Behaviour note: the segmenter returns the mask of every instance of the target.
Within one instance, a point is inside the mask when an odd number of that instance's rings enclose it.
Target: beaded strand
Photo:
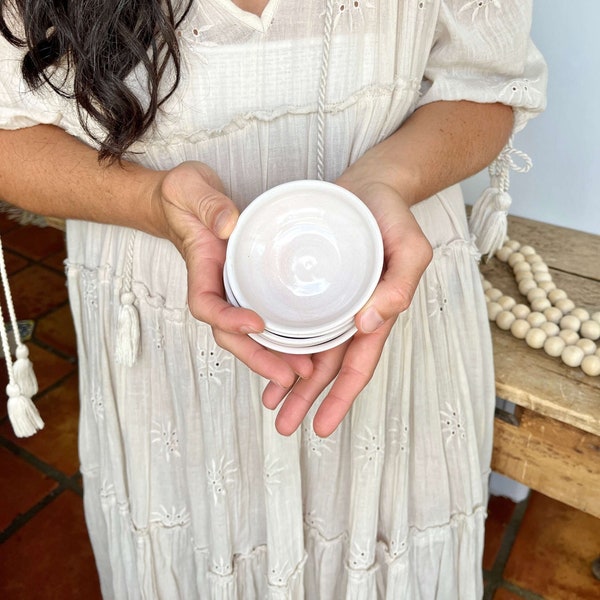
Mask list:
[[[600,338],[600,311],[591,314],[585,309],[577,307],[564,290],[557,288],[547,266],[532,246],[521,244],[517,241],[506,238],[504,244],[495,254],[498,260],[510,264],[520,293],[527,298],[529,305],[520,303],[494,286],[482,275],[482,279],[487,305],[488,318],[502,330],[510,331],[515,338],[524,340],[531,348],[544,350],[549,356],[561,358],[562,362],[568,366],[581,368],[586,375],[600,376],[600,349],[597,342]]]

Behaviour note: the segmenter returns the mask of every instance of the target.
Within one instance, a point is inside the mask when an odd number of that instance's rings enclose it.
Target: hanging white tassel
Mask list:
[[[25,396],[19,386],[14,383],[9,383],[6,388],[8,399],[8,416],[14,431],[17,437],[28,437],[33,435],[44,427],[44,423],[36,407],[31,398]]]
[[[525,173],[532,167],[531,159],[524,153],[512,147],[511,139],[494,162],[490,164],[489,171],[491,184],[482,194],[473,207],[469,223],[470,230],[475,239],[476,244],[481,254],[491,258],[502,245],[506,236],[508,211],[512,203],[512,199],[508,192],[510,170]],[[521,165],[515,163],[512,156],[516,156],[523,161]]]
[[[138,356],[140,340],[140,324],[138,311],[134,305],[135,297],[132,291],[122,293],[121,298],[121,304],[119,309],[115,355],[116,362],[129,367],[134,365]]]
[[[6,390],[8,396],[7,411],[13,430],[18,437],[29,437],[45,426],[36,407],[31,398],[38,390],[38,385],[29,356],[29,352],[26,346],[22,344],[7,274],[1,240],[0,241],[0,276],[16,345],[16,360],[13,364],[8,334],[1,309],[0,318],[2,322],[0,329],[0,338],[7,368],[8,378],[8,384]]]
[[[471,232],[475,238],[476,244],[481,254],[491,258],[502,245],[507,234],[507,218],[512,199],[508,193],[496,187],[488,187],[475,204],[472,211],[469,225]]]
[[[34,396],[38,391],[38,383],[33,369],[33,365],[29,358],[29,349],[23,344],[17,345],[16,354],[16,359],[13,365],[13,370],[15,382],[19,387],[21,391],[25,396],[30,397]]]
[[[115,353],[115,359],[117,363],[131,368],[136,362],[140,347],[140,319],[138,311],[134,305],[135,296],[132,290],[132,281],[135,243],[137,231],[133,229],[130,233],[127,248],[117,324],[117,331]]]

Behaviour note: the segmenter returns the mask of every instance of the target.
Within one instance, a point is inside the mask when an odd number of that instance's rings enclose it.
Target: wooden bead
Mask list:
[[[531,306],[532,310],[538,312],[543,313],[544,310],[551,307],[551,302],[545,297],[540,298],[536,298],[531,302]]]
[[[501,305],[504,310],[510,310],[516,305],[516,301],[511,297],[506,295],[502,295],[497,301],[497,303]]]
[[[511,324],[510,330],[513,336],[518,339],[524,339],[527,333],[531,328],[531,326],[527,320],[523,319],[517,319]]]
[[[558,302],[554,303],[557,308],[563,312],[563,314],[567,314],[576,307],[573,301],[567,298],[564,299],[558,301]]]
[[[559,323],[563,315],[561,311],[555,307],[551,306],[542,311],[547,320],[553,323]]]
[[[568,298],[567,297],[567,295],[565,291],[561,289],[558,288],[548,293],[548,297],[550,301],[554,304],[560,300]]]
[[[482,286],[484,290],[485,291],[492,288],[493,287],[491,283],[492,282],[486,281],[488,280],[483,280],[482,282]]]
[[[529,314],[530,314],[531,310],[527,305],[520,303],[512,307],[511,311],[517,319],[526,319]]]
[[[527,296],[528,292],[532,290],[537,288],[536,282],[531,278],[526,278],[518,283],[518,287],[519,291],[522,295]]]
[[[536,252],[534,248],[529,245],[522,245],[519,249],[520,252],[525,256],[531,255],[532,254],[536,254]]]
[[[516,282],[519,283],[524,280],[529,280],[534,281],[532,273],[527,271],[521,271],[517,273],[516,273],[514,277]]]
[[[538,287],[539,287],[548,293],[556,289],[556,284],[552,281],[546,281],[544,282],[540,282],[538,283]]]
[[[584,357],[584,353],[582,349],[576,346],[572,345],[567,345],[561,354],[561,360],[567,365],[571,367],[579,367],[581,364]]]
[[[599,311],[597,312],[596,312],[591,315],[591,319],[595,321],[600,324],[600,311]]]
[[[567,315],[560,319],[559,325],[562,330],[570,330],[578,332],[581,326],[581,321],[576,317],[572,315]]]
[[[579,339],[579,335],[575,331],[571,330],[560,330],[559,336],[565,341],[567,345],[572,345],[576,344]]]
[[[549,322],[541,323],[540,327],[549,337],[554,336],[558,336],[560,331],[560,329],[557,324],[547,321]]]
[[[501,262],[505,262],[507,261],[509,256],[514,252],[514,250],[508,246],[502,246],[494,255],[497,259],[503,261]]]
[[[574,308],[569,314],[576,317],[581,321],[586,321],[590,319],[590,315],[588,311],[582,308]]]
[[[498,289],[493,287],[485,291],[485,295],[492,301],[496,301],[503,295],[501,291],[501,290]]]
[[[527,320],[533,328],[537,328],[541,326],[546,320],[545,316],[542,313],[533,311],[527,316]]]
[[[552,278],[550,274],[546,272],[536,272],[538,273],[534,273],[534,277],[535,281],[539,283],[548,282],[552,281]]]
[[[495,321],[498,327],[503,330],[508,331],[513,323],[516,319],[516,318],[512,312],[506,310],[502,310],[496,317]]]
[[[543,263],[542,257],[537,254],[531,254],[526,257],[527,262],[528,262],[533,265],[533,264],[538,263]]]
[[[499,260],[506,263],[509,257],[514,251],[513,249],[507,246],[502,246],[495,254],[494,256],[498,258]]]
[[[515,251],[519,250],[521,245],[518,241],[509,239],[505,242],[504,246],[505,246]]]
[[[492,301],[488,302],[487,307],[488,319],[491,321],[495,321],[497,316],[503,310],[501,306],[496,302],[490,302]]]
[[[543,348],[546,353],[550,356],[555,357],[560,357],[566,345],[565,341],[561,338],[557,336],[553,336],[547,338],[544,344]]]
[[[600,324],[595,321],[591,319],[586,321],[582,322],[581,326],[580,331],[581,336],[594,341],[600,339]]]
[[[545,291],[540,288],[536,287],[530,290],[527,294],[527,298],[530,303],[537,299],[542,298],[547,299],[547,295]]]
[[[530,264],[530,268],[533,273],[535,274],[548,273],[549,271],[548,267],[545,263],[541,262],[535,262],[537,263]]]
[[[590,355],[594,354],[597,348],[595,343],[591,340],[584,338],[579,339],[575,345],[582,349],[585,355]]]
[[[587,356],[582,360],[581,367],[585,374],[592,376],[600,376],[600,356],[591,355]]]
[[[516,263],[513,268],[513,271],[515,274],[521,272],[532,272],[532,268],[530,264],[525,261],[521,261]]]
[[[531,328],[527,333],[525,338],[526,342],[531,348],[538,349],[542,348],[547,338],[546,333],[542,329],[538,328]]]
[[[507,263],[512,267],[514,267],[517,263],[525,261],[525,257],[519,252],[513,252],[508,258]]]

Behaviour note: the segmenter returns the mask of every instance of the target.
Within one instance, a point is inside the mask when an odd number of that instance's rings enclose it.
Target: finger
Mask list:
[[[317,354],[313,358],[313,374],[308,378],[298,380],[285,399],[276,419],[275,426],[282,435],[290,435],[299,427],[317,398],[336,376],[342,363],[344,354],[350,342],[346,343],[328,351]]]
[[[213,331],[215,339],[220,346],[233,354],[254,372],[271,381],[282,388],[291,388],[295,382],[298,376],[294,368],[295,364],[290,364],[287,359],[289,355],[279,355],[268,350],[246,335],[235,334],[217,330]],[[305,359],[311,360],[307,356]]]
[[[289,393],[298,382],[299,378],[298,377],[292,386],[286,387],[281,386],[273,381],[269,382],[263,391],[262,398],[262,402],[265,407],[271,410],[275,410],[281,402]]]
[[[311,355],[296,355],[275,353],[284,358],[293,369],[297,375],[299,380],[310,378],[313,374],[314,366]],[[265,388],[263,392],[262,399],[264,406],[269,409],[274,410],[281,402],[293,387],[283,387],[275,382],[270,381]]]
[[[313,428],[316,434],[322,437],[326,437],[332,434],[347,414],[354,401],[370,380],[374,372],[382,352],[386,340],[393,325],[394,320],[389,320],[375,332],[370,334],[356,334],[347,350],[338,375],[332,387],[318,409],[313,422]]]
[[[355,323],[361,333],[372,333],[380,327],[387,321],[407,309],[411,302],[420,280],[433,255],[431,246],[414,220],[407,232],[405,226],[390,230],[386,235],[386,266],[382,278],[370,299],[356,316]]]

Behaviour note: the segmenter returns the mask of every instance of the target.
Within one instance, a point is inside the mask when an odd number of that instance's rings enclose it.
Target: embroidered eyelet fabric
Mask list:
[[[261,406],[260,396],[265,382],[216,345],[208,326],[193,319],[186,308],[186,267],[171,243],[139,233],[135,238],[130,282],[141,324],[141,352],[134,367],[116,365],[113,352],[119,303],[131,230],[76,221],[67,222],[69,292],[78,338],[81,398],[80,454],[86,516],[105,598],[183,600],[336,600],[343,599],[472,600],[483,597],[481,566],[494,408],[494,380],[489,328],[477,265],[478,255],[468,231],[460,189],[455,186],[414,207],[414,213],[434,248],[434,258],[422,279],[410,308],[397,319],[374,377],[337,431],[326,440],[314,435],[310,413],[297,434],[283,438],[274,429],[274,414]],[[155,128],[133,148],[133,159],[162,170],[186,160],[201,160],[212,166],[241,210],[261,192],[284,181],[316,177],[318,112],[326,4],[319,0],[271,0],[261,17],[241,11],[228,0],[197,1],[178,30],[183,63],[182,83],[158,117]],[[392,132],[420,105],[439,100],[499,101],[514,106],[517,129],[544,107],[545,63],[529,40],[531,3],[524,0],[358,0],[335,3],[326,70],[324,146],[325,179],[334,180],[353,161]],[[85,140],[72,103],[47,92],[29,93],[19,76],[19,52],[1,42],[0,126],[13,129],[50,122]]]

